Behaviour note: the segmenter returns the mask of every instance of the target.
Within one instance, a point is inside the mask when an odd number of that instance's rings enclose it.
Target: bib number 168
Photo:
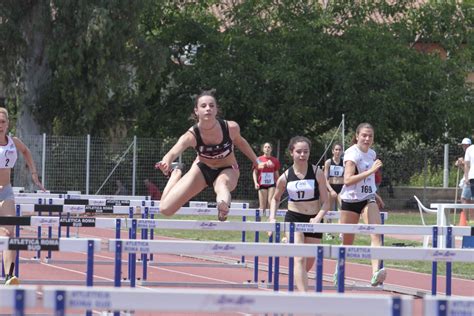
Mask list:
[[[368,185],[365,185],[361,186],[361,193],[372,193],[372,187]]]

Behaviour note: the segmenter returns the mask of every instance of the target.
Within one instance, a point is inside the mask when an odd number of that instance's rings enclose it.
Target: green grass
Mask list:
[[[241,241],[242,236],[241,232],[221,231],[171,230],[156,230],[155,234],[162,236],[184,239],[203,241]],[[384,262],[387,267],[419,272],[426,273],[431,273],[431,262],[425,261],[400,261],[386,260]],[[399,213],[393,212],[389,214],[386,224],[399,225],[422,225],[419,212]],[[474,263],[453,263],[453,276],[461,278],[474,280]],[[404,239],[385,238],[385,245],[389,246],[401,243],[408,247],[421,247],[423,243],[411,240]],[[216,217],[206,216],[182,216],[176,215],[171,219],[192,220],[216,220]],[[355,245],[370,245],[370,236],[366,235],[358,235],[355,240]],[[425,216],[425,221],[427,225],[434,225],[436,222],[436,216]],[[438,275],[445,275],[445,263],[440,262],[438,265]],[[255,237],[254,232],[246,232],[246,242],[253,242]],[[340,244],[339,239],[331,240],[325,239],[322,243],[335,245]],[[260,233],[260,237],[261,241],[265,242],[267,237],[265,233]],[[242,221],[241,217],[228,217],[232,221]],[[354,260],[354,262],[369,264],[369,260]],[[254,217],[247,217],[247,221],[253,221]],[[156,218],[166,219],[166,217],[159,216]]]

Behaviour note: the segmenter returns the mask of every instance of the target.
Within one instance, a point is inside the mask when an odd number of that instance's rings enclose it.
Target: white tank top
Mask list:
[[[8,142],[6,145],[2,146],[0,144],[0,168],[4,169],[7,168],[13,168],[16,162],[18,156],[17,154],[17,150],[15,144],[10,136],[7,136]]]
[[[352,185],[344,185],[340,194],[341,199],[345,201],[352,201],[356,202],[365,200],[374,196],[376,192],[375,178],[375,174],[373,173],[363,180]],[[344,156],[344,165],[346,161],[352,161],[356,166],[356,174],[359,174],[370,169],[376,160],[376,152],[370,148],[367,153],[362,152],[355,144],[345,151]]]

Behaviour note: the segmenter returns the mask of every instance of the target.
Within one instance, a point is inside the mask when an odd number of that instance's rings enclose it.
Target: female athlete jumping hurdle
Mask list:
[[[186,131],[161,161],[156,163],[155,168],[159,168],[165,175],[171,175],[163,192],[160,204],[160,212],[165,215],[170,216],[177,212],[180,207],[208,186],[212,186],[216,194],[219,221],[226,221],[231,201],[231,193],[236,187],[240,173],[233,149],[234,145],[240,150],[251,160],[253,164],[263,168],[264,164],[259,161],[256,155],[248,143],[240,134],[240,127],[236,122],[223,120],[217,117],[219,107],[215,97],[211,91],[204,91],[195,99],[194,114],[196,124]],[[178,168],[173,168],[172,163],[180,154],[190,147],[196,148],[197,156],[189,171],[183,176],[182,164],[174,164]]]

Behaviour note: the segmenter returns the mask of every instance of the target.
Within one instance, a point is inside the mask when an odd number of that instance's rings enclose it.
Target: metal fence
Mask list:
[[[117,188],[116,180],[120,180],[125,185],[129,194],[148,195],[143,180],[148,179],[155,183],[162,191],[167,180],[159,170],[154,169],[154,165],[175,143],[176,139],[165,139],[134,138],[112,141],[103,138],[54,136],[40,135],[21,138],[23,142],[29,147],[46,188],[52,191],[62,191],[73,190],[88,194],[114,194]],[[399,151],[379,147],[377,151],[384,163],[381,194],[388,198],[411,199],[412,192],[402,194],[406,196],[397,196],[397,187],[414,187],[428,189],[432,187],[443,188],[443,174],[449,171],[449,187],[456,188],[456,178],[462,176],[462,171],[459,175],[454,165],[456,158],[464,154],[459,146],[449,146],[447,158],[444,145],[434,147],[412,147]],[[254,188],[251,171],[251,162],[237,150],[236,154],[241,170],[241,175],[237,189],[233,192],[233,198],[237,200],[253,201],[257,199],[257,194]],[[32,185],[29,174],[21,154],[14,172],[13,185],[25,187],[29,192],[35,189]],[[273,141],[274,153],[281,161],[283,170],[291,164],[286,148],[289,139]],[[312,149],[312,161],[322,164],[331,154],[329,149],[324,155],[324,145],[315,144]],[[180,158],[188,169],[196,157],[194,150],[187,150]],[[214,192],[209,188],[195,198],[199,200],[215,200]],[[256,144],[252,146],[258,155],[260,151],[260,145]],[[449,161],[447,171],[445,167],[445,161]]]

